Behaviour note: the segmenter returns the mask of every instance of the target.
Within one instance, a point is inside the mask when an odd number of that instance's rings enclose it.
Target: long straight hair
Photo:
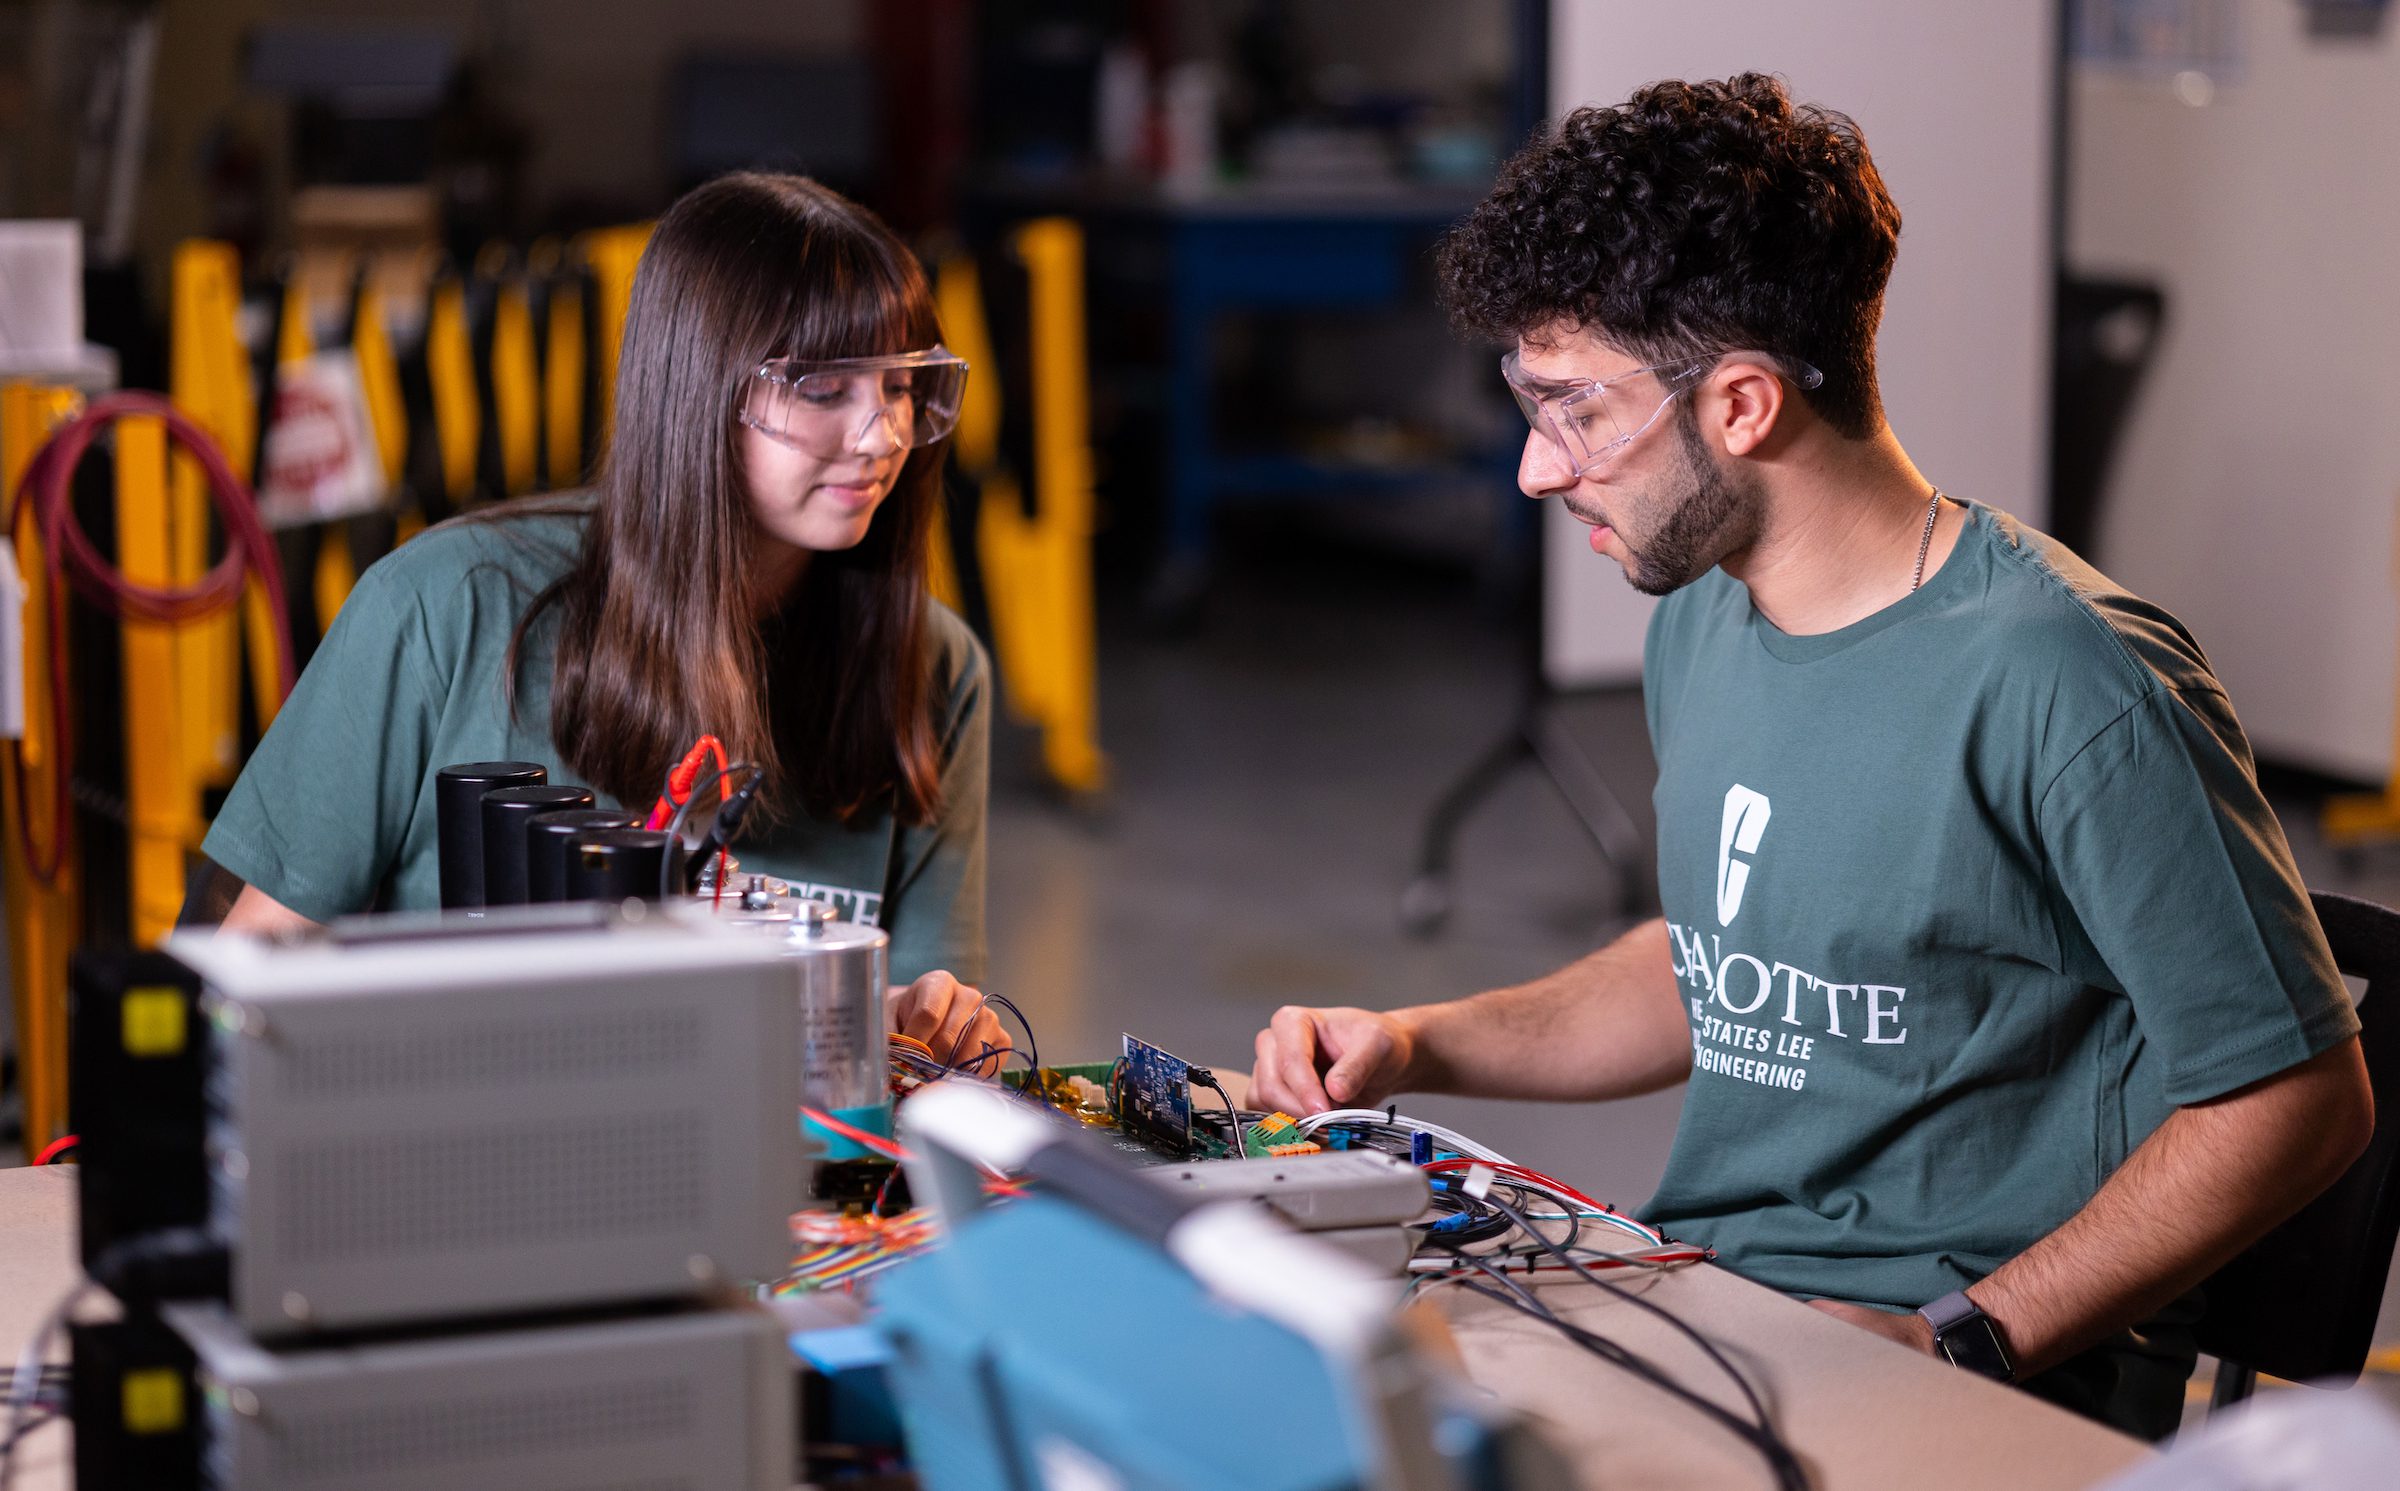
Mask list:
[[[852,825],[887,807],[904,823],[927,823],[940,807],[939,743],[926,626],[926,551],[939,486],[941,447],[913,450],[859,545],[811,555],[797,592],[776,615],[760,617],[747,556],[764,539],[747,499],[736,418],[757,367],[774,357],[841,358],[924,348],[940,338],[927,278],[913,254],[871,212],[805,177],[742,172],[713,180],[682,197],[657,224],[637,267],[618,365],[612,427],[578,561],[520,620],[510,650],[511,690],[529,625],[553,604],[559,611],[550,704],[552,739],[567,766],[624,804],[647,805],[667,770],[696,736],[709,732],[769,774],[769,811],[792,808]]]

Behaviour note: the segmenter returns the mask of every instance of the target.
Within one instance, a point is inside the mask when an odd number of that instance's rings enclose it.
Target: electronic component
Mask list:
[[[75,953],[69,960],[71,1117],[79,1138],[77,1157],[80,1257],[86,1266],[121,1241],[170,1228],[196,1227],[204,1223],[209,1199],[201,1106],[211,1032],[198,1011],[199,981],[189,968],[164,953]]]
[[[75,1486],[172,1491],[199,1486],[201,1409],[191,1348],[149,1309],[129,1309],[121,1319],[69,1323],[67,1330],[71,1359],[68,1400],[74,1431]]]
[[[525,904],[528,900],[528,828],[532,818],[547,813],[593,808],[595,797],[589,789],[555,784],[495,788],[485,793],[480,804],[484,894],[486,906]]]
[[[445,1491],[514,1491],[535,1487],[672,1487],[694,1491],[785,1491],[793,1482],[797,1440],[793,1370],[780,1325],[762,1310],[722,1309],[286,1350],[262,1349],[217,1305],[176,1305],[161,1313],[198,1359],[205,1483],[231,1491],[378,1491],[394,1487],[440,1486]]]
[[[800,1059],[809,1102],[844,1123],[886,1138],[891,1133],[891,1103],[888,1074],[886,1001],[889,935],[876,927],[839,922],[834,907],[822,900],[793,903],[793,919],[778,944],[791,965],[799,989]],[[834,1134],[826,1139],[828,1157],[836,1161],[863,1158],[871,1152],[852,1140]]]
[[[1386,1226],[1312,1230],[1308,1235],[1312,1241],[1340,1252],[1381,1275],[1396,1277],[1405,1275],[1421,1239],[1405,1227]]]
[[[1300,1132],[1289,1115],[1276,1111],[1244,1131],[1244,1152],[1249,1155],[1273,1155],[1281,1151],[1303,1152],[1298,1147],[1308,1143],[1306,1136]],[[1307,1152],[1314,1152],[1316,1146],[1311,1145]]]
[[[526,900],[536,904],[567,901],[565,882],[566,862],[572,841],[584,831],[603,829],[639,829],[641,817],[630,811],[586,808],[536,814],[526,826]]]
[[[938,1211],[947,1244],[896,1266],[877,1288],[878,1325],[892,1348],[886,1368],[919,1480],[928,1491],[976,1491],[997,1486],[1138,1486],[1154,1491],[1239,1487],[1246,1491],[1517,1491],[1572,1483],[1554,1452],[1418,1352],[1394,1316],[1391,1281],[1247,1206],[1204,1203],[1141,1179],[1086,1136],[970,1083],[938,1083],[900,1110],[913,1190]],[[1021,1174],[1041,1184],[1032,1195],[987,1206],[981,1166]],[[1112,1350],[1060,1321],[1108,1321]]]
[[[213,1044],[208,1083],[209,1227],[231,1251],[231,1311],[260,1337],[562,1307],[687,1297],[719,1280],[771,1278],[787,1256],[787,1215],[802,1196],[798,1011],[791,966],[773,940],[697,918],[648,917],[580,932],[520,928],[579,908],[496,909],[481,925],[425,916],[362,918],[323,941],[283,946],[233,934],[173,933],[166,948],[201,977]]]
[[[494,788],[546,784],[547,767],[517,760],[449,764],[438,769],[435,787],[440,903],[444,909],[481,908],[484,904],[481,798]]]
[[[1123,1064],[1118,1080],[1118,1117],[1123,1124],[1143,1136],[1172,1147],[1175,1153],[1190,1153],[1193,1146],[1190,1063],[1127,1033],[1123,1038]]]
[[[662,899],[662,883],[671,894],[682,882],[685,853],[680,840],[663,831],[623,829],[589,831],[576,836],[566,857],[565,884],[567,900],[617,903],[627,899]]]
[[[1345,1152],[1316,1154],[1288,1162],[1272,1158],[1254,1158],[1144,1169],[1143,1177],[1187,1197],[1210,1200],[1250,1200],[1262,1203],[1297,1228],[1309,1231],[1399,1225],[1420,1217],[1432,1203],[1425,1173],[1395,1157],[1362,1149]]]

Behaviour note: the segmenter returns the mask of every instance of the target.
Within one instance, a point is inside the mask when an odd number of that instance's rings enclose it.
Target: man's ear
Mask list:
[[[1788,391],[1774,369],[1762,361],[1733,359],[1721,364],[1707,383],[1714,396],[1702,411],[1703,422],[1713,423],[1724,448],[1731,456],[1747,456],[1767,443],[1784,419]]]

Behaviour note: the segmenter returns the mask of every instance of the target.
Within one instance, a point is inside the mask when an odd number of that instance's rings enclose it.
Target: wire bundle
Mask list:
[[[785,1276],[773,1286],[773,1294],[786,1297],[819,1289],[844,1288],[929,1249],[937,1239],[936,1222],[929,1211],[918,1207],[888,1218],[858,1213],[800,1213],[793,1218],[794,1238],[799,1247]]]
[[[29,868],[43,884],[53,883],[66,856],[72,810],[73,713],[68,684],[66,592],[69,588],[98,609],[123,620],[170,625],[186,624],[239,606],[247,579],[256,578],[271,618],[279,699],[289,695],[298,673],[287,625],[284,581],[274,541],[258,515],[252,493],[208,434],[160,395],[128,391],[105,395],[59,427],[30,460],[11,507],[9,532],[18,534],[29,515],[40,538],[47,593],[49,697],[56,752],[49,846],[36,843],[29,809],[21,817],[20,834]],[[127,417],[155,417],[198,464],[227,538],[225,557],[190,587],[155,588],[129,579],[104,556],[75,519],[72,477],[101,430]],[[20,801],[27,804],[24,749],[21,741],[12,754]]]

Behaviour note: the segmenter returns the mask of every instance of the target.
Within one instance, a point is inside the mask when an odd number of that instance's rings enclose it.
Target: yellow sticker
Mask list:
[[[184,1051],[187,1041],[187,1005],[183,993],[173,987],[132,988],[124,996],[121,1007],[122,1043],[127,1054],[139,1057],[172,1056]]]
[[[183,1374],[172,1368],[148,1368],[129,1372],[122,1379],[122,1416],[125,1429],[130,1433],[144,1435],[170,1433],[182,1429],[185,1421]]]

